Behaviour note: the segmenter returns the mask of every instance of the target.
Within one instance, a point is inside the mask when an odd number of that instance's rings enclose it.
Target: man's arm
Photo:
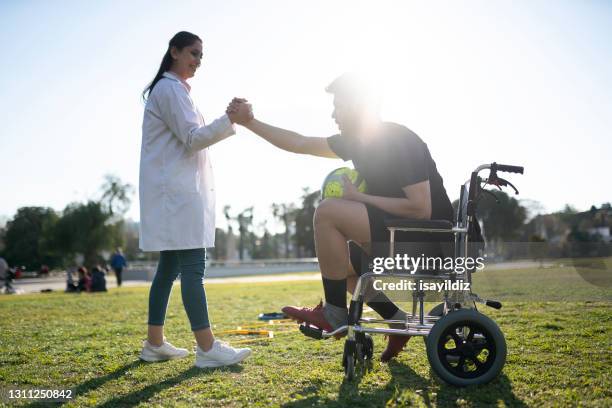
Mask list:
[[[431,214],[432,210],[431,203],[430,182],[427,180],[415,184],[404,187],[403,190],[406,196],[405,198],[399,198],[376,196],[359,192],[350,182],[346,183],[344,187],[345,193],[344,198],[360,202],[374,206],[384,211],[402,218],[419,219],[431,219]]]
[[[329,158],[339,158],[331,149],[325,137],[306,137],[295,132],[272,126],[256,119],[254,119],[242,125],[244,126],[270,143],[281,149],[294,153],[305,154]]]

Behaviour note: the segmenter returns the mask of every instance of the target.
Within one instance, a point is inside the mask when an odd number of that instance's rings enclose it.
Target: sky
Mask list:
[[[99,198],[104,175],[113,173],[137,189],[143,108],[140,94],[157,70],[170,38],[179,30],[192,31],[204,39],[204,57],[201,69],[191,81],[193,98],[208,122],[222,115],[232,96],[249,98],[257,119],[310,136],[329,136],[339,132],[331,116],[332,97],[323,90],[336,77],[347,71],[366,71],[374,74],[384,88],[383,119],[403,124],[418,134],[428,145],[452,201],[458,197],[459,187],[477,165],[492,162],[525,166],[525,174],[507,177],[520,189],[518,198],[539,201],[541,212],[558,211],[567,203],[581,210],[612,201],[612,184],[609,180],[612,127],[612,1],[472,1],[456,2],[368,1],[172,1],[6,1],[0,2],[0,43],[3,54],[0,72],[0,149],[2,160],[0,175],[0,221],[10,219],[21,206],[48,206],[60,211],[70,202]],[[298,202],[304,187],[316,191],[327,173],[347,163],[337,160],[295,155],[277,149],[240,126],[236,135],[210,148],[216,181],[218,224],[224,226],[222,207],[231,204],[232,214],[254,205],[256,225],[268,219],[268,229],[281,228],[271,218],[270,204]],[[136,193],[127,216],[139,220],[139,205]]]

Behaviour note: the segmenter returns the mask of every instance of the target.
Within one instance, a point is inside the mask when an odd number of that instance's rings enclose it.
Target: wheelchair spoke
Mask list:
[[[475,365],[477,369],[481,369],[482,368],[484,364],[479,360],[477,356],[470,359]]]

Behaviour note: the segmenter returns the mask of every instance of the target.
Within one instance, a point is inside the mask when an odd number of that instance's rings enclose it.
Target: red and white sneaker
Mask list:
[[[330,332],[334,330],[331,325],[324,316],[323,305],[322,300],[316,307],[306,307],[286,306],[281,309],[283,313],[299,323],[307,323],[317,327],[328,332]]]

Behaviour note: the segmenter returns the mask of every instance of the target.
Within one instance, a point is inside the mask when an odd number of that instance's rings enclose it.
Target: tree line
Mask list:
[[[25,207],[19,208],[13,219],[8,222],[2,233],[3,248],[0,254],[12,265],[24,266],[29,270],[36,270],[43,265],[53,268],[77,264],[92,266],[104,261],[103,256],[105,251],[109,252],[124,243],[124,221],[123,216],[130,206],[133,186],[122,182],[117,176],[107,175],[102,185],[99,199],[70,203],[59,213],[49,207]]]
[[[134,188],[113,175],[106,175],[100,190],[99,199],[70,203],[60,213],[49,207],[37,207],[31,206],[19,208],[14,216],[0,232],[0,254],[12,266],[23,266],[28,270],[37,270],[43,265],[53,268],[64,268],[79,265],[92,266],[105,263],[116,248],[121,247],[128,260],[156,261],[159,253],[144,253],[139,250],[138,223],[123,218],[130,206]],[[320,193],[304,189],[300,206],[293,203],[274,203],[270,208],[272,215],[283,224],[285,231],[281,233],[271,233],[266,221],[258,222],[253,218],[253,206],[236,212],[228,205],[223,210],[228,226],[227,230],[216,228],[216,247],[209,251],[210,258],[219,260],[232,259],[258,259],[315,257],[312,221]],[[235,245],[235,254],[228,253]]]

